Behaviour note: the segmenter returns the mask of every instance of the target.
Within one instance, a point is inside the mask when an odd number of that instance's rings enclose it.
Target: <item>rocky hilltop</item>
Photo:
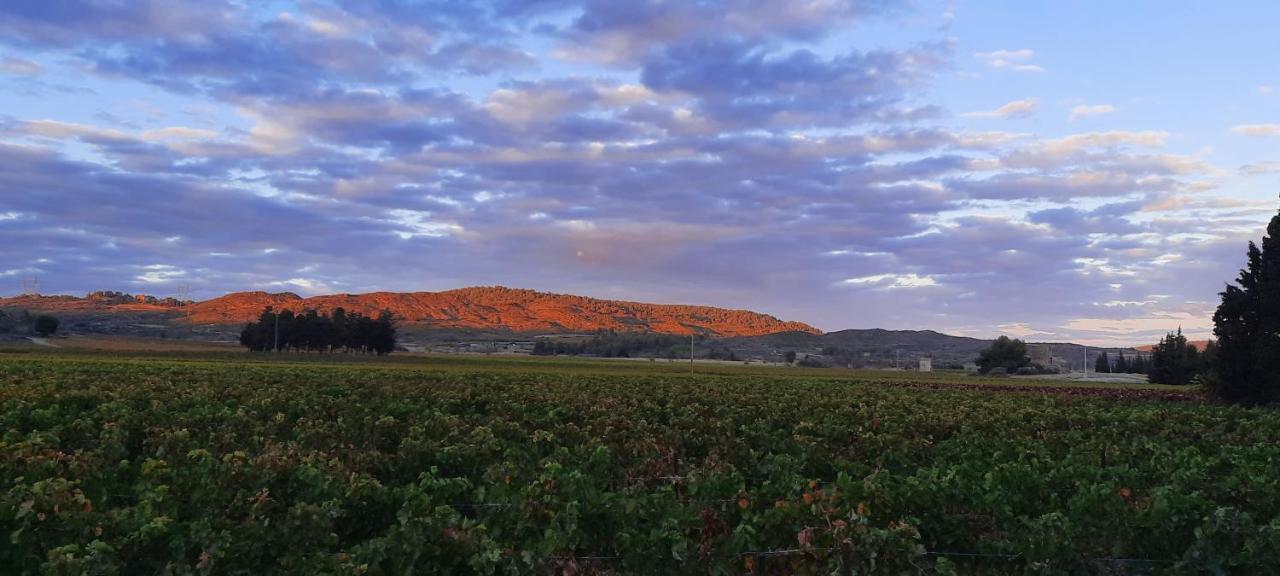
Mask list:
[[[349,311],[373,315],[388,309],[403,322],[427,328],[445,328],[557,333],[593,332],[601,330],[687,334],[691,331],[721,337],[755,336],[783,332],[821,333],[817,329],[804,323],[783,321],[762,313],[703,306],[656,304],[609,300],[501,287],[474,287],[438,292],[344,294],[326,295],[304,298],[294,293],[239,292],[200,302],[182,303],[145,303],[60,296],[29,296],[0,300],[0,307],[16,307],[37,310],[88,312],[150,311],[171,313],[177,320],[198,325],[244,323],[256,318],[266,306],[299,312],[308,308],[327,312],[339,307]]]

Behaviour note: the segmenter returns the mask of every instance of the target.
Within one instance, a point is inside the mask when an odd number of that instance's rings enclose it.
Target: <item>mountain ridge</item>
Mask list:
[[[308,309],[328,311],[341,307],[348,311],[372,315],[388,309],[405,323],[431,328],[485,329],[529,333],[538,332],[561,333],[608,331],[677,334],[699,333],[720,337],[754,336],[784,332],[822,333],[819,329],[801,322],[785,321],[771,315],[748,310],[684,304],[658,304],[596,298],[497,286],[476,286],[436,292],[375,292],[360,294],[332,294],[303,297],[291,292],[272,293],[263,291],[236,292],[203,301],[187,303],[110,292],[111,297],[31,296],[0,298],[0,307],[20,307],[35,310],[89,312],[161,312],[175,315],[177,320],[193,324],[241,324],[255,319],[266,306],[298,312]]]

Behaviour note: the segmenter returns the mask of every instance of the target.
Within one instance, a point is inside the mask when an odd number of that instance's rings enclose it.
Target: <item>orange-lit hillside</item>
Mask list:
[[[76,312],[149,311],[173,313],[193,324],[233,324],[251,321],[267,306],[299,312],[306,309],[326,311],[341,307],[348,311],[374,315],[383,310],[391,310],[402,322],[436,328],[457,328],[530,332],[588,332],[603,330],[688,334],[691,330],[722,337],[759,335],[791,331],[821,333],[816,328],[800,322],[786,322],[766,314],[704,306],[670,305],[608,300],[501,287],[475,287],[439,292],[346,294],[326,295],[304,298],[292,293],[241,292],[183,306],[110,301],[60,296],[0,299],[0,306],[53,311]]]

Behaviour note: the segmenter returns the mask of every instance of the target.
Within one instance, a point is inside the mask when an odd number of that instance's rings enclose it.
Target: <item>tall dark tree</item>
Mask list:
[[[1212,354],[1206,354],[1212,362],[1213,377],[1209,378],[1209,391],[1221,399],[1234,402],[1261,403],[1280,400],[1280,328],[1280,213],[1271,219],[1260,249],[1253,241],[1248,244],[1246,268],[1240,271],[1235,285],[1229,285],[1220,293],[1221,302],[1214,316],[1216,348]]]
[[[1201,374],[1202,370],[1198,352],[1194,345],[1190,344],[1179,328],[1176,332],[1169,333],[1153,348],[1151,358],[1151,367],[1149,373],[1150,382],[1163,384],[1182,385],[1190,383],[1195,376]]]
[[[1096,373],[1111,373],[1111,368],[1108,353],[1104,350],[1096,359],[1094,369]]]
[[[1130,362],[1125,356],[1123,350],[1120,350],[1113,369],[1113,372],[1123,374],[1130,373]]]
[[[1147,362],[1145,357],[1141,354],[1135,355],[1130,363],[1130,373],[1139,374],[1147,374]]]
[[[977,361],[979,372],[985,374],[996,368],[1002,368],[1011,373],[1022,367],[1030,365],[1030,359],[1027,353],[1027,347],[1024,341],[1017,339],[1011,339],[1006,336],[1001,336],[994,341],[990,347],[982,352]]]

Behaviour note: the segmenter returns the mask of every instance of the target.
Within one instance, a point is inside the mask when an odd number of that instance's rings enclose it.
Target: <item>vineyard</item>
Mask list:
[[[921,380],[861,373],[853,377],[788,370],[725,370],[692,376],[665,365],[631,363],[258,360],[248,354],[133,358],[88,354],[0,354],[0,568],[13,574],[785,574],[1262,573],[1280,566],[1280,411],[1211,405],[1184,391],[999,384],[952,376]]]

